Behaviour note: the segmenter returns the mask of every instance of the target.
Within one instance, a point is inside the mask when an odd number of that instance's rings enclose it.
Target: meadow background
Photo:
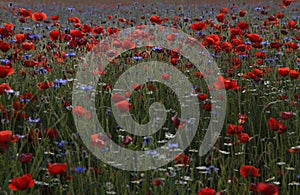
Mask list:
[[[267,195],[300,193],[300,176],[299,165],[300,133],[299,74],[300,64],[299,3],[287,0],[283,1],[176,1],[147,2],[143,1],[85,1],[15,1],[10,6],[10,1],[1,1],[0,24],[0,119],[0,194],[179,194],[263,194]],[[193,92],[198,97],[201,114],[199,129],[197,135],[188,149],[166,166],[156,170],[141,172],[123,171],[107,165],[92,155],[81,140],[74,123],[74,115],[89,119],[89,111],[72,105],[72,93],[76,71],[82,57],[95,45],[109,34],[140,24],[163,25],[177,28],[199,40],[213,56],[222,73],[220,80],[225,85],[227,93],[227,112],[223,129],[213,149],[203,157],[198,156],[198,150],[209,121],[211,104],[208,87],[203,78],[209,71],[200,73],[184,57],[176,55],[176,51],[164,51],[152,48],[133,49],[121,55],[111,63],[107,71],[94,73],[103,75],[98,90],[99,121],[106,127],[107,135],[91,135],[91,145],[106,152],[105,140],[110,138],[123,147],[138,150],[152,151],[176,134],[179,127],[180,104],[172,91],[162,84],[151,82],[144,86],[138,87],[129,97],[119,97],[114,100],[122,108],[130,102],[132,114],[137,121],[144,122],[148,120],[147,112],[152,102],[161,101],[169,111],[163,130],[149,137],[139,137],[128,134],[115,122],[110,109],[111,88],[121,73],[140,62],[157,60],[170,63],[183,72],[195,86]],[[168,146],[171,150],[176,148],[176,144]],[[213,87],[221,86],[217,82]],[[92,90],[86,87],[81,90]]]

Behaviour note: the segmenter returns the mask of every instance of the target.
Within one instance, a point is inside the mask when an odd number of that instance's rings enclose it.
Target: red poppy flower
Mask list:
[[[16,43],[21,43],[25,41],[26,39],[25,34],[17,34],[15,35]]]
[[[233,69],[235,69],[239,68],[241,64],[241,60],[239,58],[233,57],[235,58],[232,58],[228,61],[232,64],[231,68]]]
[[[8,147],[7,143],[8,144],[10,142],[17,142],[19,140],[18,137],[13,135],[12,131],[8,130],[4,130],[0,131],[0,148],[7,149]]]
[[[58,131],[54,128],[45,128],[44,132],[47,137],[52,140],[56,138],[58,135]]]
[[[206,28],[206,24],[203,22],[196,22],[198,23],[194,23],[190,25],[190,28],[193,30],[200,31]]]
[[[42,91],[47,89],[51,87],[53,84],[52,82],[39,82],[37,86],[39,90],[41,90]]]
[[[199,78],[203,78],[204,76],[200,71],[196,71],[194,74],[195,76]]]
[[[27,50],[34,50],[34,43],[30,42],[23,42],[22,45],[22,49]]]
[[[241,124],[245,123],[245,120],[249,117],[247,115],[243,115],[239,113],[238,116],[238,123]]]
[[[11,45],[3,41],[0,41],[0,49],[2,52],[6,52],[10,50],[11,46]]]
[[[120,30],[114,27],[110,27],[106,29],[108,34],[111,35],[115,33],[118,33]]]
[[[126,21],[126,19],[124,18],[118,18],[118,21],[122,23],[125,23]]]
[[[297,50],[299,47],[297,43],[289,42],[288,42],[284,43],[284,45],[285,47],[290,49]]]
[[[243,128],[245,127],[232,124],[229,124],[228,128],[227,129],[227,135],[239,134],[243,132],[242,131],[245,129]]]
[[[206,188],[201,189],[198,191],[198,195],[214,195],[215,194],[215,190],[211,188],[206,187]]]
[[[245,30],[249,29],[249,25],[245,22],[240,22],[237,24],[237,28],[238,26],[241,30]]]
[[[284,13],[277,13],[276,16],[278,19],[282,19],[285,15]]]
[[[77,17],[73,17],[75,18],[68,17],[68,21],[74,23],[81,23],[80,19]]]
[[[23,8],[19,8],[19,15],[25,18],[30,18],[32,15],[32,10],[27,10]]]
[[[262,42],[262,40],[258,34],[247,34],[248,39],[252,42]]]
[[[223,42],[221,45],[222,50],[223,50],[229,53],[230,52],[232,51],[232,44],[229,42]]]
[[[59,40],[61,40],[63,38],[63,34],[57,29],[54,30],[49,33],[50,37],[50,40],[54,41]]]
[[[274,131],[277,131],[278,134],[281,134],[287,130],[287,127],[284,125],[279,121],[278,121],[275,119],[271,117],[268,121],[269,128]]]
[[[270,184],[261,182],[257,184],[256,187],[257,192],[259,192],[265,195],[278,195],[278,187],[272,184]]]
[[[91,115],[89,111],[85,109],[81,106],[75,106],[73,110],[72,111],[74,114],[80,117],[86,117],[88,120],[91,116]]]
[[[88,33],[89,33],[93,31],[92,27],[87,24],[85,24],[83,25],[81,30],[83,31],[81,32]]]
[[[39,66],[41,62],[36,61],[32,60],[26,60],[25,62],[24,60],[23,66],[28,67],[32,67]]]
[[[159,178],[153,178],[155,179],[151,179],[151,181],[150,181],[153,186],[158,186],[162,185],[162,180]]]
[[[72,37],[79,38],[83,38],[84,36],[85,35],[81,32],[83,31],[77,30],[70,30],[70,34]]]
[[[128,101],[127,100],[123,100],[118,102],[114,105],[120,110],[118,111],[125,112],[129,111],[130,107],[130,105]]]
[[[151,15],[150,20],[151,23],[155,23],[159,25],[163,22],[162,18],[161,20],[159,16],[152,16]]]
[[[67,164],[65,163],[55,163],[53,164],[49,162],[48,165],[48,171],[50,175],[62,174],[66,172],[67,166]]]
[[[224,86],[226,90],[235,90],[239,89],[239,87],[235,80],[227,79],[226,80],[223,76],[219,76],[218,79],[218,81],[214,83],[215,88],[218,90],[224,89]]]
[[[291,78],[294,79],[298,79],[300,74],[300,72],[297,70],[290,70],[290,72],[289,73]]]
[[[93,32],[95,34],[100,34],[104,33],[104,27],[103,26],[99,26],[95,28],[94,27]]]
[[[56,16],[50,16],[51,21],[52,20],[56,20],[55,21],[59,19],[59,16],[55,15]]]
[[[268,121],[269,128],[274,131],[278,130],[278,122],[275,118],[271,117]]]
[[[4,83],[0,84],[0,94],[1,96],[4,92],[5,93],[6,90],[10,90],[11,88],[7,83]]]
[[[218,21],[219,22],[224,23],[225,17],[226,16],[222,13],[221,13],[217,15],[216,18]]]
[[[271,42],[270,44],[270,48],[278,49],[279,48],[282,46],[282,43],[276,42]]]
[[[239,133],[238,135],[237,133],[238,140],[242,143],[248,142],[250,139],[249,135],[246,133]]]
[[[242,166],[240,169],[240,174],[244,177],[258,177],[260,176],[259,171],[259,169],[253,166],[249,165],[244,165],[246,166]]]
[[[202,94],[200,94],[197,96],[198,100],[203,101],[207,99],[208,98],[208,94],[200,93]]]
[[[9,24],[4,23],[3,25],[4,29],[4,34],[0,33],[5,36],[9,36],[12,35],[13,31],[12,29],[14,26],[14,24],[13,23],[9,23]]]
[[[189,161],[189,158],[187,154],[182,154],[184,153],[176,155],[175,160],[176,164],[182,164],[187,165]]]
[[[278,68],[278,70],[277,70],[279,75],[282,76],[287,76],[289,73],[290,69],[288,67],[284,67],[282,68]]]
[[[169,74],[165,73],[161,75],[161,78],[164,80],[169,80],[171,78]]]
[[[91,147],[93,147],[104,148],[106,145],[111,136],[106,134],[101,134],[102,133],[98,134],[93,134],[91,137],[91,144],[90,142]]]
[[[12,131],[8,130],[3,130],[1,131],[0,132],[0,142],[4,143],[5,142],[16,142],[18,139],[18,137],[14,137]]]
[[[126,135],[123,140],[122,143],[122,145],[126,145],[130,144],[133,140],[133,138],[131,136],[127,135]]]
[[[244,10],[240,10],[239,12],[239,16],[242,17],[244,17],[246,13]]]
[[[228,14],[228,8],[224,7],[223,7],[219,10],[219,14],[220,13]]]
[[[19,17],[18,20],[22,23],[26,23],[26,21],[23,17]]]
[[[171,58],[169,61],[172,65],[176,65],[178,61],[178,59],[176,58]]]
[[[5,78],[5,77],[10,75],[14,73],[14,69],[12,67],[8,66],[0,66],[0,78]]]
[[[231,27],[230,30],[230,34],[233,40],[234,36],[238,35],[242,35],[242,31],[241,28],[238,27],[234,28]],[[242,42],[241,40],[238,44],[234,44],[237,45],[242,43]]]
[[[202,44],[205,46],[208,45],[219,45],[220,43],[220,38],[219,36],[214,34],[211,34],[207,36],[206,37]]]
[[[112,101],[114,102],[118,102],[126,99],[125,96],[124,96],[121,94],[113,94],[112,97]]]
[[[292,118],[293,116],[293,112],[292,111],[288,112],[282,112],[281,110],[280,114],[280,118],[284,120],[288,120]]]
[[[264,58],[266,56],[265,52],[256,52],[255,55],[255,57],[260,58]]]
[[[43,12],[34,12],[36,13],[32,14],[32,19],[37,22],[38,21],[43,21],[47,19],[47,15]]]
[[[24,174],[23,176],[16,178],[12,178],[10,184],[8,185],[9,189],[14,190],[22,190],[20,191],[28,189],[34,186],[35,183],[33,179],[32,178],[32,174]]]
[[[297,27],[297,22],[295,21],[288,21],[288,28],[293,29]]]
[[[169,33],[166,37],[167,41],[174,41],[176,39],[176,35],[172,33],[170,35]]]
[[[27,163],[32,161],[33,154],[31,153],[23,153],[18,156],[18,161],[22,163],[23,164]]]
[[[127,50],[135,48],[135,43],[131,42],[131,41],[126,40],[122,42],[122,48]]]
[[[202,106],[202,108],[206,111],[211,111],[212,109],[212,103],[210,102],[205,102]]]
[[[293,0],[283,0],[283,4],[284,6],[288,6],[292,4]]]

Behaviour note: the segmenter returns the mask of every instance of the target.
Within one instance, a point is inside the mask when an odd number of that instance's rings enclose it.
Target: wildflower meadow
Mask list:
[[[187,194],[210,195],[244,195],[248,194],[279,195],[300,195],[300,19],[300,2],[295,0],[265,1],[160,1],[48,1],[4,1],[0,2],[0,194],[86,195],[91,194],[148,194],[183,195]]]

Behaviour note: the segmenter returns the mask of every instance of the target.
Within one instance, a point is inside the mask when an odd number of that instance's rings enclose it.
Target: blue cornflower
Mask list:
[[[144,152],[148,155],[149,155],[153,156],[157,154],[157,151],[155,150],[148,150]]]
[[[25,103],[30,102],[30,99],[26,98],[22,98],[21,100],[20,98],[20,103],[24,103],[23,102]]]
[[[145,144],[150,144],[151,142],[151,137],[149,136],[147,136],[145,137],[144,138],[143,144],[147,145]]]
[[[67,81],[68,80],[62,79],[55,79],[54,83],[60,85],[66,85]]]
[[[86,168],[84,167],[78,166],[73,169],[76,173],[82,173],[86,171]]]
[[[133,56],[133,60],[138,61],[143,59],[143,57],[139,56]]]
[[[77,55],[73,52],[65,54],[66,57],[73,57]]]
[[[261,42],[262,46],[266,46],[270,44],[268,41],[265,41]]]
[[[262,9],[260,7],[256,7],[255,10],[256,11],[260,11]]]
[[[266,62],[268,63],[275,62],[275,59],[271,58],[266,58],[265,61]]]
[[[40,118],[32,119],[32,117],[29,117],[28,120],[30,123],[39,123],[40,122]]]
[[[33,55],[31,54],[24,54],[22,57],[23,58],[28,59]]]
[[[111,109],[106,109],[105,114],[106,116],[110,116],[110,115],[112,111]]]
[[[0,59],[0,63],[3,65],[6,65],[10,63],[10,60],[6,59]]]
[[[41,36],[38,34],[32,34],[28,36],[29,38],[29,39],[33,40],[34,39],[35,40],[40,39]]]
[[[15,43],[17,41],[15,40],[10,40],[7,42],[11,43]]]
[[[168,142],[168,147],[171,149],[178,148],[179,147],[178,143],[172,143]]]
[[[93,86],[86,85],[88,86],[81,85],[80,88],[82,91],[88,91],[93,89]]]
[[[35,70],[35,73],[43,74],[47,74],[48,72],[48,70],[42,67],[43,68],[41,68],[37,70]]]
[[[156,46],[151,49],[154,51],[158,51],[158,52],[163,50],[161,49],[163,48],[159,47]]]
[[[243,60],[244,59],[248,59],[248,54],[241,54],[243,55],[239,55],[239,58]]]
[[[207,166],[207,170],[210,174],[213,170],[216,174],[217,172],[218,174],[219,168],[217,168],[212,165],[208,167]]]
[[[60,147],[61,148],[66,144],[69,142],[62,140],[58,143],[59,148]]]
[[[71,7],[66,9],[68,9],[68,11],[72,12],[76,9]]]
[[[196,35],[201,36],[205,35],[205,33],[201,31],[198,31],[196,34]]]

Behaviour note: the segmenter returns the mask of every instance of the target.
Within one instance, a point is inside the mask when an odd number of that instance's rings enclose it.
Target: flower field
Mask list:
[[[155,2],[133,1],[120,2],[84,1],[47,1],[37,3],[22,1],[14,2],[0,1],[0,171],[0,194],[68,194],[72,195],[97,194],[155,194],[242,195],[246,194],[289,195],[300,194],[300,22],[300,3],[292,0],[275,1],[225,2],[213,2],[181,1],[177,4],[172,1]],[[182,151],[179,142],[170,142],[176,135],[194,125],[193,121],[184,119],[181,100],[171,87],[148,77],[144,85],[127,79],[132,90],[117,94],[114,86],[123,73],[133,68],[142,74],[144,70],[138,64],[152,61],[164,62],[185,75],[192,84],[186,96],[196,98],[200,115],[196,134],[187,148]],[[217,64],[220,74],[216,74],[208,67],[201,71],[184,55],[184,45],[167,49],[160,45],[137,46],[141,40],[156,40],[153,34],[145,32],[145,26],[180,30],[200,43],[207,51],[211,60]],[[172,158],[166,165],[147,171],[123,170],[100,160],[94,154],[95,150],[104,155],[110,151],[109,139],[121,147],[132,151],[141,151],[155,159]],[[159,130],[152,134],[140,136],[133,133],[117,122],[114,108],[120,112],[122,120],[126,123],[128,114],[141,125],[151,121],[151,105],[156,102],[163,104],[166,110],[166,119]],[[225,121],[213,121],[223,126],[212,148],[204,155],[199,155],[199,150],[213,115],[216,102],[226,100]],[[99,78],[96,86],[78,83],[78,70],[90,68],[82,61],[97,48],[106,54],[106,59],[109,63],[105,69],[100,62],[87,76]],[[93,114],[92,109],[78,105],[73,98],[80,94],[85,102],[95,101],[97,118],[106,133],[79,131],[76,118],[92,123]],[[176,89],[182,87],[180,78],[175,78],[165,70],[158,77],[165,82],[177,79]],[[126,40],[117,39],[119,33],[129,28],[135,28],[134,36]],[[176,33],[169,33],[165,38],[170,45],[178,45]],[[168,153],[162,154],[156,149],[164,145],[167,152],[180,151],[173,159]],[[219,96],[216,101],[212,96],[212,90],[225,90],[226,97]],[[205,80],[211,74],[217,80],[210,86]],[[87,144],[81,138],[87,135],[89,139]],[[107,36],[113,40],[105,44]],[[118,49],[127,50],[118,54]]]

